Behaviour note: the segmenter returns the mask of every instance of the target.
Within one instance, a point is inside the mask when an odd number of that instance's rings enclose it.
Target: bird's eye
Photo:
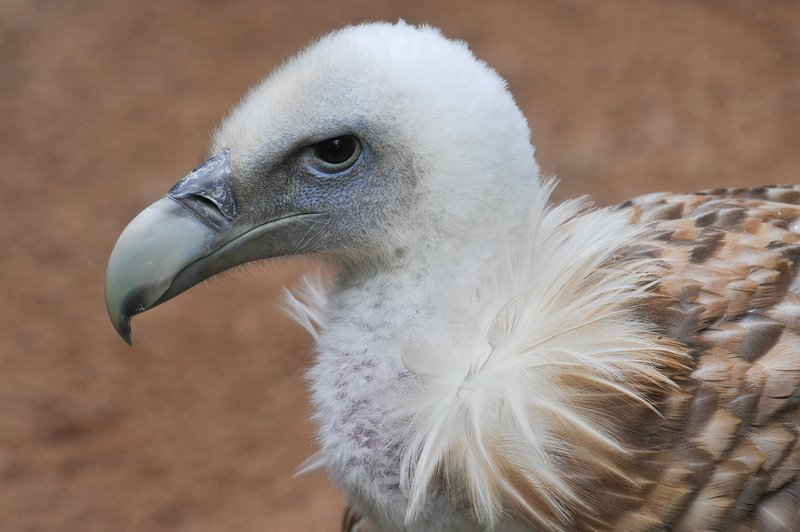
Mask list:
[[[332,138],[325,140],[313,145],[313,153],[321,170],[330,173],[338,172],[350,167],[357,161],[361,151],[361,145],[358,139],[352,135],[346,135],[338,137]]]

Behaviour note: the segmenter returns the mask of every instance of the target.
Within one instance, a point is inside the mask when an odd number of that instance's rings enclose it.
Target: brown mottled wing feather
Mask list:
[[[366,519],[358,514],[350,507],[346,508],[343,518],[341,530],[343,532],[372,532],[372,528]]]
[[[644,243],[640,253],[664,260],[664,272],[642,315],[659,326],[665,339],[677,340],[688,347],[693,361],[689,373],[675,376],[681,387],[664,398],[661,419],[653,418],[644,427],[625,427],[631,432],[638,431],[638,463],[642,484],[636,495],[611,493],[608,501],[624,501],[625,512],[604,516],[614,530],[800,530],[800,323],[800,279],[797,275],[800,253],[800,187],[763,187],[754,189],[723,189],[688,195],[652,194],[619,206],[631,210],[634,221],[649,221],[653,230],[652,241]]]

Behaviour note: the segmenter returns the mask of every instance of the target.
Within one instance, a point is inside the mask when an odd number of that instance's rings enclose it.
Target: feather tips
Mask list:
[[[302,277],[300,288],[296,289],[296,294],[289,290],[284,288],[284,303],[283,307],[284,313],[303,327],[312,337],[315,341],[319,342],[319,329],[323,321],[323,313],[327,297],[327,284],[322,278],[322,273],[318,272],[314,275]]]

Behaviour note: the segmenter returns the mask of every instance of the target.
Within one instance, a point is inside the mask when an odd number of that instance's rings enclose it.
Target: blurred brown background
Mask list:
[[[103,275],[108,253],[124,225],[203,157],[210,130],[242,93],[273,66],[319,34],[347,23],[378,19],[431,23],[468,43],[506,78],[532,126],[542,168],[563,178],[560,198],[588,192],[603,204],[655,190],[688,191],[724,185],[747,185],[800,181],[800,3],[793,1],[487,1],[470,3],[379,0],[324,2],[302,0],[203,2],[161,0],[45,2],[2,0],[0,4],[0,362],[0,530],[193,530],[336,530],[344,500],[319,473],[295,479],[291,471],[314,450],[303,371],[311,362],[309,338],[277,310],[281,285],[294,283],[301,267],[291,262],[252,268],[203,285],[134,321],[135,348],[129,348],[114,334],[103,305]]]

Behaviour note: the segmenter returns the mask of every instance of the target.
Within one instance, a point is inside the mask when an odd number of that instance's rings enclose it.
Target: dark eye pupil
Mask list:
[[[349,160],[353,155],[357,148],[355,139],[351,136],[347,135],[326,140],[319,143],[314,146],[315,155],[327,163],[332,164],[340,164]]]

